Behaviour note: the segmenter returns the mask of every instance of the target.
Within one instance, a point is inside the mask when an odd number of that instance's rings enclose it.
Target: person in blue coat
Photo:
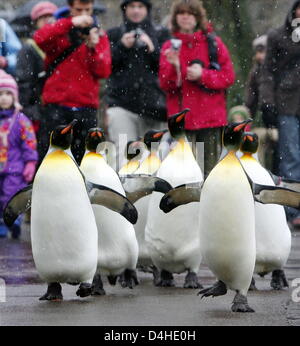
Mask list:
[[[15,71],[17,58],[17,55],[22,46],[21,42],[16,35],[13,30],[9,25],[4,19],[0,18],[0,68],[5,70],[9,74],[15,75]]]

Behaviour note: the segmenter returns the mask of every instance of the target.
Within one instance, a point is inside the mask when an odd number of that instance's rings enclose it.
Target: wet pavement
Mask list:
[[[0,302],[0,326],[19,325],[65,325],[140,326],[195,326],[218,325],[276,325],[281,326],[300,325],[300,303],[292,302],[292,287],[288,290],[277,292],[270,290],[270,274],[263,279],[256,276],[256,283],[259,290],[254,292],[249,292],[248,299],[250,305],[257,312],[253,314],[236,314],[229,311],[235,293],[231,292],[225,296],[213,299],[209,298],[201,300],[197,295],[198,290],[189,290],[183,289],[184,275],[176,275],[176,288],[157,288],[153,286],[151,274],[139,273],[140,285],[131,290],[118,287],[112,287],[105,281],[106,296],[81,299],[76,296],[76,287],[63,285],[64,302],[41,302],[37,299],[45,293],[46,285],[41,282],[34,267],[28,233],[28,231],[23,233],[23,240],[0,239],[0,278],[6,281],[6,302]],[[300,278],[300,232],[294,232],[293,237],[293,246],[290,258],[285,269],[290,285],[295,278]],[[215,279],[207,267],[202,265],[199,275],[202,285],[207,286],[213,283]]]

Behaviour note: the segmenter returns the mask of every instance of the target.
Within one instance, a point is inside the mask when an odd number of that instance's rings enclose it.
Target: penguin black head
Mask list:
[[[104,132],[101,128],[91,128],[90,130],[89,128],[88,134],[86,138],[86,148],[87,150],[92,152],[96,152],[97,148],[99,144],[105,141],[105,137]]]
[[[73,128],[76,124],[78,122],[75,118],[70,124],[57,126],[54,131],[52,131],[50,138],[50,142],[53,147],[56,147],[63,150],[67,150],[71,145],[73,138]]]
[[[242,141],[244,130],[247,125],[252,122],[252,119],[247,120],[239,123],[233,123],[229,124],[224,128],[223,135],[223,144],[226,148],[228,151],[232,150],[236,151],[239,150]]]
[[[136,139],[138,140],[128,141],[127,143],[125,151],[125,155],[127,159],[128,160],[130,161],[131,160],[137,156],[141,153],[141,138]]]
[[[169,131],[168,130],[158,131],[154,130],[150,130],[144,135],[144,139],[143,140],[149,151],[151,151],[151,145],[152,143],[156,143],[160,142],[160,141],[165,133]]]
[[[245,132],[243,135],[242,141],[240,149],[243,153],[247,153],[254,154],[257,152],[259,143],[258,135],[254,133],[250,132]]]
[[[168,125],[171,136],[175,139],[179,139],[179,138],[184,136],[185,134],[185,120],[186,112],[187,114],[190,110],[191,109],[186,109],[181,112],[177,114],[174,115],[168,119]]]

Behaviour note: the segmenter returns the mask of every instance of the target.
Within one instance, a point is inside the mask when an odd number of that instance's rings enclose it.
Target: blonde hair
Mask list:
[[[203,2],[199,0],[179,0],[173,4],[171,12],[171,20],[172,32],[178,32],[180,29],[177,22],[177,15],[182,12],[188,12],[194,15],[196,19],[197,25],[196,30],[201,30],[206,31],[208,22],[207,18],[206,11],[203,5]]]

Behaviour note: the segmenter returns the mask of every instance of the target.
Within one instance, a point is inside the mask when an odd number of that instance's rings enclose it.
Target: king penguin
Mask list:
[[[184,288],[197,288],[201,287],[198,281],[197,274],[199,270],[201,259],[199,239],[199,221],[198,204],[194,203],[190,205],[181,207],[166,215],[159,209],[159,205],[162,195],[158,193],[153,193],[150,201],[146,227],[145,232],[145,238],[151,257],[153,263],[160,272],[160,279],[155,282],[155,285],[165,287],[175,285],[172,273],[180,273],[188,271],[185,279]],[[190,146],[186,139],[184,130],[186,113],[190,110],[185,110],[169,118],[168,123],[170,132],[175,141],[174,146],[162,163],[156,175],[156,176],[165,180],[173,186],[177,186],[186,182],[200,184],[203,179],[201,170],[194,157]]]
[[[101,204],[118,211],[134,223],[137,218],[137,212],[133,205],[125,198],[116,192],[104,186],[98,186],[86,181],[71,153],[70,148],[73,137],[73,127],[76,123],[75,119],[71,124],[64,126],[59,126],[51,133],[49,149],[38,170],[32,185],[18,192],[8,203],[4,211],[4,220],[9,227],[20,214],[31,208],[31,239],[33,256],[37,271],[42,279],[48,283],[48,291],[39,299],[54,301],[63,299],[61,283],[66,283],[80,286],[76,294],[81,297],[89,296],[92,291],[92,281],[97,267],[98,245],[98,232],[91,202]]]
[[[291,245],[291,233],[287,223],[284,209],[281,205],[269,204],[266,205],[255,202],[255,219],[256,241],[256,256],[255,273],[263,276],[272,271],[271,287],[276,290],[289,286],[284,273],[283,268],[286,263],[290,253]],[[243,136],[241,151],[243,155],[240,160],[245,170],[251,179],[256,183],[266,185],[275,186],[274,182],[270,174],[253,156],[257,151],[259,143],[257,134],[245,132]],[[253,279],[253,288],[255,290],[255,283]]]
[[[134,226],[135,231],[139,246],[138,266],[141,270],[146,271],[153,271],[149,268],[153,265],[149,252],[147,243],[145,239],[145,229],[146,225],[149,206],[151,195],[149,195],[142,198],[135,203],[135,206],[138,212],[139,217],[137,222]],[[147,148],[148,152],[148,156],[141,163],[139,167],[132,175],[144,175],[155,176],[159,168],[160,168],[161,162],[158,151],[158,145],[163,136],[167,130],[161,131],[150,130],[143,136],[143,141]],[[155,148],[155,144],[157,144],[157,148]]]
[[[255,216],[253,195],[248,179],[236,154],[240,147],[244,129],[249,122],[229,124],[224,130],[223,137],[224,147],[228,150],[227,154],[210,173],[203,186],[201,194],[200,211],[200,246],[203,257],[208,266],[219,280],[213,287],[199,291],[204,296],[216,296],[226,294],[228,287],[236,292],[232,307],[232,312],[255,312],[247,303],[247,293],[250,286],[255,264],[256,253],[255,238]]]
[[[138,257],[138,244],[133,225],[115,212],[98,205],[93,205],[94,212],[98,229],[98,258],[97,273],[94,278],[93,283],[93,295],[105,295],[101,275],[108,275],[109,282],[114,285],[116,281],[117,276],[121,275],[121,283],[122,287],[126,287],[133,288],[133,285],[138,283],[135,270]],[[99,144],[105,141],[105,137],[103,131],[99,128],[93,128],[89,130],[86,140],[86,153],[81,163],[80,167],[83,173],[88,180],[96,184],[107,186],[125,196],[125,193],[118,175],[106,162],[102,155],[96,152]]]

